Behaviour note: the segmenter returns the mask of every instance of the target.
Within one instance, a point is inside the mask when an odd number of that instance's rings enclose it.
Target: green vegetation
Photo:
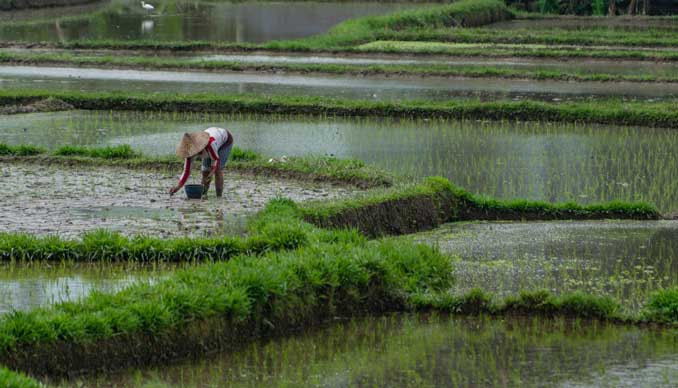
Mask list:
[[[79,156],[95,158],[112,159],[126,159],[139,157],[142,156],[128,145],[118,145],[120,146],[96,147],[98,148],[78,146],[64,146],[57,149],[54,153],[54,155],[61,156]]]
[[[42,154],[48,152],[44,148],[31,145],[23,145],[13,146],[2,143],[0,143],[0,156],[30,156]]]
[[[497,0],[461,0],[448,5],[401,11],[381,16],[372,16],[348,20],[336,26],[326,33],[308,38],[294,41],[275,41],[267,43],[262,47],[269,49],[284,50],[322,50],[353,46],[377,40],[391,39],[406,34],[416,40],[427,35],[430,30],[469,27],[476,27],[500,21],[512,19],[513,15],[503,3]]]
[[[650,74],[628,74],[588,73],[580,71],[556,71],[506,68],[501,66],[478,66],[474,65],[452,66],[445,64],[430,64],[412,65],[390,64],[368,65],[268,63],[229,62],[214,60],[202,60],[131,56],[101,56],[91,57],[66,54],[0,54],[0,61],[12,64],[49,65],[57,64],[64,65],[156,69],[226,71],[288,72],[305,74],[312,73],[363,75],[392,75],[457,77],[510,78],[548,80],[589,81],[672,82],[678,82],[678,76],[658,76]],[[375,45],[371,47],[386,47]]]
[[[619,49],[589,48],[583,50],[579,47],[550,47],[546,45],[469,44],[457,43],[378,40],[355,47],[355,51],[366,52],[393,53],[406,53],[428,55],[442,55],[480,57],[526,57],[549,58],[582,58],[643,60],[654,61],[678,61],[678,55],[675,51]]]
[[[654,321],[673,323],[678,323],[678,287],[674,287],[672,288],[658,291],[651,295],[646,306],[644,314],[644,318]]]
[[[422,310],[431,309],[458,314],[479,314],[483,313],[495,315],[529,315],[558,316],[588,318],[621,322],[656,322],[660,323],[665,321],[636,316],[627,316],[620,313],[621,307],[619,303],[610,297],[590,295],[582,292],[565,293],[560,295],[555,295],[546,290],[524,291],[518,295],[509,297],[503,300],[498,300],[491,294],[479,289],[475,289],[463,295],[440,294],[435,296],[427,295],[420,295],[413,299],[413,304]]]
[[[405,234],[432,228],[447,222],[469,220],[536,220],[591,219],[657,219],[662,217],[653,206],[642,203],[614,202],[584,206],[574,203],[553,204],[539,201],[513,200],[503,201],[476,196],[462,189],[456,187],[444,178],[429,178],[422,184],[390,189],[383,191],[372,191],[359,198],[310,204],[302,208],[302,214],[307,220],[323,227],[338,228],[356,228],[368,236],[378,236],[388,234]]]
[[[575,122],[666,127],[678,127],[678,111],[676,101],[656,102],[634,102],[615,99],[554,104],[545,102],[527,101],[520,102],[506,101],[485,102],[474,100],[450,100],[441,102],[421,101],[380,102],[360,100],[278,96],[195,94],[182,95],[163,93],[156,94],[103,92],[99,93],[61,91],[18,90],[14,91],[0,91],[0,105],[15,105],[52,97],[66,102],[78,109],[208,112],[245,112],[269,114],[321,114],[343,116],[433,117],[470,119]]]
[[[44,385],[33,379],[27,376],[22,373],[12,371],[4,367],[0,367],[0,386],[7,388],[43,388]]]
[[[244,150],[234,147],[229,158],[230,162],[226,165],[227,169],[258,174],[272,175],[286,178],[329,182],[352,185],[362,188],[367,188],[392,185],[393,178],[390,174],[357,160],[315,156],[265,160],[267,159],[252,150]],[[101,147],[63,146],[50,154],[46,149],[29,145],[21,145],[13,146],[0,143],[0,157],[6,156],[8,161],[29,160],[33,162],[96,166],[115,166],[138,169],[168,169],[181,170],[184,161],[173,156],[161,157],[147,157],[134,150],[128,145]]]

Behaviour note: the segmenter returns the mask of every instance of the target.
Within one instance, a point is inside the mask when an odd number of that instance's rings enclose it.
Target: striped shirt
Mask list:
[[[214,127],[210,127],[205,130],[210,136],[208,144],[201,153],[202,157],[209,157],[212,161],[212,168],[211,172],[214,173],[219,165],[219,150],[224,144],[228,145],[233,142],[233,138],[229,131],[222,128]],[[192,161],[192,157],[185,159],[183,172],[180,178],[178,186],[182,187],[185,183],[190,175],[190,170]]]

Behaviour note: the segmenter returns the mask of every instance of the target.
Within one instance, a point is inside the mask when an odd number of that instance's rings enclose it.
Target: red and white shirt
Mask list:
[[[220,161],[219,156],[219,149],[225,144],[229,144],[233,142],[232,136],[226,129],[215,127],[210,127],[205,130],[210,136],[208,144],[201,153],[202,157],[209,157],[212,161],[211,172],[214,173],[219,165]],[[190,170],[192,161],[192,157],[185,159],[183,172],[180,178],[178,186],[182,187],[185,183],[190,175]]]

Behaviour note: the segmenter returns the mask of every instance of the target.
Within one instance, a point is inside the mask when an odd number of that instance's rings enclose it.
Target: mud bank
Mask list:
[[[446,222],[477,220],[499,221],[504,220],[531,221],[560,220],[633,219],[649,220],[662,218],[656,209],[646,204],[612,202],[605,204],[582,206],[575,203],[554,204],[532,201],[500,201],[478,198],[463,190],[456,188],[444,178],[429,178],[419,186],[370,195],[361,198],[335,202],[311,204],[301,210],[306,221],[325,228],[355,228],[366,235],[372,237],[407,234],[419,231],[429,230]]]

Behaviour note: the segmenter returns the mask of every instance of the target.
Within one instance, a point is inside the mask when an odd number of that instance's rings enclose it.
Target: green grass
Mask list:
[[[671,323],[678,323],[678,287],[674,287],[672,288],[658,291],[651,295],[643,313],[643,315],[647,320]]]
[[[678,61],[678,53],[671,51],[654,50],[650,51],[629,49],[625,50],[614,49],[551,47],[544,45],[505,45],[471,44],[457,43],[384,40],[378,40],[355,47],[355,51],[378,53],[403,53],[427,55],[440,55],[482,57],[525,57],[548,58],[584,58],[607,59],[618,59],[660,61]]]
[[[30,145],[20,145],[14,146],[0,143],[0,156],[31,156],[43,154],[47,152],[47,150],[41,147]]]
[[[617,31],[605,29],[597,29],[571,30],[555,28],[549,29],[511,29],[507,30],[482,28],[470,28],[453,30],[436,28],[430,28],[397,32],[390,31],[375,34],[372,40],[426,41],[455,43],[486,44],[538,45],[553,46],[563,45],[582,46],[603,46],[631,48],[636,47],[645,47],[670,48],[678,44],[678,37],[669,32],[660,30],[640,31]]]
[[[678,104],[672,100],[661,102],[632,102],[615,99],[561,103],[557,104],[534,101],[500,101],[486,102],[474,100],[416,101],[381,102],[365,100],[278,96],[206,94],[185,94],[155,93],[151,95],[140,93],[19,90],[15,91],[0,91],[0,105],[16,105],[50,97],[62,100],[78,109],[164,111],[220,112],[227,113],[235,112],[273,114],[322,114],[342,116],[434,117],[495,120],[552,121],[665,127],[678,127]]]
[[[413,297],[413,303],[417,308],[426,310],[431,309],[458,314],[477,314],[484,313],[496,315],[533,315],[556,316],[587,318],[625,322],[642,322],[647,321],[638,316],[625,316],[620,313],[622,307],[611,297],[590,295],[582,292],[566,293],[557,296],[546,290],[524,291],[516,296],[510,296],[503,300],[498,300],[491,294],[479,289],[474,289],[463,295],[440,294],[436,295],[424,294]]]
[[[254,63],[207,60],[180,59],[144,56],[102,56],[90,57],[65,54],[0,54],[0,63],[42,65],[48,64],[107,67],[139,68],[223,71],[254,71],[277,72],[281,71],[306,74],[313,73],[363,75],[394,75],[417,76],[508,78],[547,80],[586,81],[666,82],[678,82],[678,76],[660,76],[649,74],[635,74],[588,73],[580,71],[559,71],[520,69],[513,69],[500,66],[481,66],[477,65],[453,66],[446,64],[377,64],[373,65],[327,64]],[[370,47],[387,47],[375,45]]]
[[[110,159],[128,159],[142,156],[138,152],[134,151],[129,145],[125,145],[101,147],[94,147],[74,146],[70,145],[68,146],[63,146],[54,151],[53,155],[60,156],[79,156],[95,158]]]
[[[43,388],[46,386],[20,372],[15,372],[8,369],[4,367],[0,367],[0,386],[7,388]]]

